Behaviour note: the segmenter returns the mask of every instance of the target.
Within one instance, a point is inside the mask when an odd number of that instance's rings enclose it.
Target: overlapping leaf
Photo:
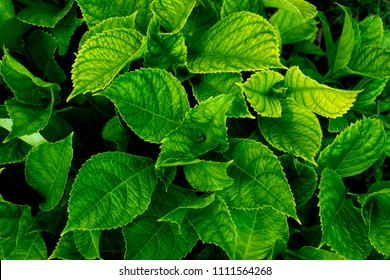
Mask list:
[[[302,18],[306,20],[315,17],[317,13],[317,10],[315,6],[307,1],[301,0],[264,0],[262,1],[266,7],[270,7],[277,8],[289,11],[298,15],[302,16]]]
[[[361,31],[361,44],[364,45],[379,45],[382,41],[384,33],[383,27],[383,23],[382,19],[378,16],[370,16],[365,19],[359,23],[359,27]]]
[[[189,108],[189,104],[186,93],[180,82],[169,73],[165,71],[157,69],[143,69],[127,73],[119,77],[105,90],[99,94],[107,97],[113,101],[119,112],[125,121],[133,131],[146,141],[158,143],[163,139],[182,122]]]
[[[126,130],[123,126],[120,120],[117,116],[115,116],[107,122],[103,128],[102,135],[103,139],[114,142],[116,145],[117,151],[124,152],[125,152],[129,141],[130,137]]]
[[[241,86],[244,91],[247,98],[251,105],[256,111],[260,115],[266,117],[280,117],[282,108],[279,100],[275,96],[272,91],[274,85],[279,82],[285,78],[279,73],[274,71],[268,70],[264,70],[266,71],[261,71],[254,74],[244,83]]]
[[[297,254],[301,259],[306,260],[345,260],[345,258],[333,252],[309,246],[306,246],[297,251]]]
[[[390,78],[390,50],[385,48],[381,46],[373,45],[362,45],[357,51],[353,53],[351,60],[348,66],[352,71],[352,73],[356,73],[362,75],[380,79],[383,78]]]
[[[326,85],[321,84],[303,74],[298,67],[291,67],[285,77],[286,86],[288,87],[287,94],[300,104],[308,108],[314,112],[325,117],[334,118],[343,115],[351,108],[353,103],[356,99],[358,94],[361,91],[351,90],[344,90],[332,88]]]
[[[194,46],[188,56],[188,65],[190,70],[195,73],[235,72],[254,70],[259,70],[269,68],[285,68],[280,62],[278,38],[276,32],[269,22],[260,16],[245,11],[232,14],[222,19],[205,33]]]
[[[54,259],[73,260],[83,260],[85,259],[78,250],[75,243],[74,236],[74,232],[68,232],[62,236],[57,244],[55,249],[49,258],[50,259]]]
[[[336,171],[339,176],[344,177],[352,176],[361,173],[367,169],[380,157],[386,146],[386,135],[382,123],[376,119],[363,118],[350,126],[336,137],[332,144],[326,147],[320,154],[318,161],[319,168],[323,169],[327,167]]]
[[[91,230],[110,229],[125,225],[144,212],[150,203],[151,196],[157,183],[157,179],[154,170],[154,164],[151,159],[118,152],[106,152],[92,157],[85,163],[79,172],[74,183],[70,196],[69,207],[69,219],[63,234],[73,230]]]
[[[117,28],[104,31],[93,37],[84,44],[81,48],[73,66],[72,73],[72,77],[74,89],[68,98],[68,100],[81,93],[94,92],[107,86],[114,78],[118,74],[120,70],[134,60],[142,57],[143,36],[135,30],[122,28]]]
[[[304,107],[299,105],[294,100],[289,99],[282,101],[282,114],[280,118],[261,118],[259,121],[259,127],[266,140],[273,146],[283,151],[291,153],[315,164],[315,156],[321,147],[322,135],[320,124],[317,118],[311,111]]]
[[[320,191],[319,196],[319,202],[322,233],[322,244],[327,243],[339,254],[349,259],[365,259],[370,252],[371,246],[368,237],[368,232],[362,216],[359,210],[354,206],[352,201],[345,198],[347,191],[343,182],[336,172],[330,169],[325,169],[322,173],[322,178],[319,187]]]
[[[175,130],[162,140],[161,152],[156,164],[157,167],[196,163],[200,161],[197,157],[216,148],[219,151],[225,151],[228,147],[226,131],[226,114],[232,103],[235,97],[231,95],[218,95],[220,96],[210,98],[197,106],[190,110],[182,124]]]
[[[221,9],[221,17],[223,17],[227,16],[236,12],[247,11],[257,14],[260,14],[262,7],[262,1],[258,0],[243,0],[239,1],[233,0],[225,0],[221,1],[223,2]]]
[[[99,244],[102,231],[96,230],[98,231],[75,231],[74,234],[74,241],[76,246],[81,254],[87,259],[100,259]]]
[[[253,117],[248,110],[244,97],[237,83],[242,83],[242,76],[238,73],[210,73],[195,76],[191,81],[192,88],[195,96],[198,102],[202,102],[206,100],[210,97],[217,96],[223,94],[230,94],[236,97],[232,104],[232,105],[227,114],[228,116],[235,117],[248,117],[253,118]]]
[[[228,160],[234,160],[231,166],[228,170],[228,174],[231,178],[235,178],[233,185],[217,192],[226,202],[229,207],[241,209],[259,209],[265,206],[270,206],[274,209],[298,220],[296,215],[294,199],[286,178],[279,161],[277,159],[268,148],[260,143],[251,140],[237,139],[229,139],[230,149],[222,156]]]
[[[233,184],[234,180],[227,175],[227,169],[233,161],[225,162],[202,161],[194,164],[184,166],[184,171],[187,181],[195,188],[199,190],[204,192],[220,190]]]
[[[54,143],[47,143],[34,147],[29,154],[26,160],[25,175],[27,181],[31,187],[39,192],[41,196],[45,198],[45,203],[41,204],[40,208],[45,211],[48,211],[54,208],[59,202],[64,192],[71,163],[73,153],[72,144],[72,139],[73,133],[61,141]]]

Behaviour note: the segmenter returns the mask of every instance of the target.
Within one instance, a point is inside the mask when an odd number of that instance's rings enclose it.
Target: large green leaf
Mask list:
[[[349,9],[341,5],[339,5],[343,10],[345,14],[343,28],[341,36],[339,40],[336,44],[330,57],[329,56],[330,71],[333,75],[337,76],[337,71],[343,71],[348,64],[351,58],[355,42],[355,33],[354,29],[351,15]]]
[[[257,14],[261,14],[260,13],[262,9],[262,1],[260,0],[239,0],[241,1],[233,0],[222,0],[223,4],[221,8],[221,17],[223,17],[227,16],[236,12],[247,11]]]
[[[110,229],[125,225],[144,212],[150,203],[151,196],[157,183],[157,179],[154,170],[154,163],[151,159],[118,152],[108,152],[95,155],[84,164],[80,170],[73,185],[70,197],[68,210],[69,212],[69,220],[64,230],[63,234],[73,230],[89,230]]]
[[[198,73],[235,72],[254,70],[259,70],[269,68],[284,68],[279,59],[279,47],[278,38],[276,32],[269,22],[260,16],[245,11],[232,14],[222,19],[205,33],[194,46],[188,56],[188,65],[191,72]]]
[[[384,150],[386,145],[386,135],[381,121],[376,119],[363,118],[350,126],[336,137],[332,144],[326,147],[320,154],[318,161],[318,165],[321,170],[327,167],[336,171],[339,176],[346,177],[359,174],[367,169],[380,157]]]
[[[220,190],[233,184],[234,180],[227,175],[227,169],[233,161],[225,162],[202,161],[189,165],[185,165],[183,169],[187,180],[190,184],[190,185],[199,190],[204,192]]]
[[[264,137],[270,144],[276,148],[286,152],[290,152],[297,156],[299,156],[315,165],[315,156],[318,152],[321,146],[322,138],[322,131],[317,117],[309,109],[297,104],[293,99],[288,99],[283,101],[282,102],[282,114],[280,118],[263,118],[259,119],[259,126]]]
[[[192,10],[196,3],[196,0],[154,0],[152,6],[152,10],[154,15],[160,23],[168,32],[173,33],[181,30],[190,14]]]
[[[20,139],[24,142],[33,147],[40,145],[47,142],[48,141],[44,138],[42,136],[39,132],[37,132],[30,135],[21,136]],[[0,126],[8,131],[11,131],[13,126],[13,122],[11,119],[5,118],[0,118]],[[9,142],[5,140],[4,139],[3,144],[7,143]],[[9,141],[12,141],[16,139],[15,137],[14,139],[10,140]],[[13,145],[9,146],[13,148]],[[23,148],[22,151],[24,150]],[[11,149],[10,152],[12,151]]]
[[[389,79],[374,79],[366,77],[354,88],[358,90],[363,90],[358,96],[356,101],[353,106],[353,110],[362,111],[364,112],[367,108],[370,108],[370,106],[376,107],[375,99],[382,93]]]
[[[92,27],[86,32],[84,33],[82,38],[80,39],[79,46],[81,46],[86,43],[87,40],[100,33],[106,30],[118,28],[122,28],[135,29],[135,19],[137,14],[135,13],[132,14],[128,16],[116,17],[110,18],[103,20],[96,25]]]
[[[268,70],[264,70],[254,74],[241,85],[241,86],[244,91],[248,101],[258,114],[265,117],[280,117],[282,108],[279,100],[277,99],[272,90],[274,85],[279,82],[285,78],[279,73],[274,71]]]
[[[386,255],[390,255],[390,181],[379,181],[372,185],[365,196],[362,205],[363,212],[368,225],[368,235],[372,245],[381,253]]]
[[[197,157],[204,154],[209,151],[217,148],[218,151],[223,151],[227,149],[228,145],[227,141],[226,114],[232,103],[235,97],[231,95],[218,95],[220,96],[210,98],[190,110],[182,124],[175,130],[162,140],[161,152],[156,163],[156,167],[170,166],[195,163],[200,161]]]
[[[326,169],[321,173],[322,177],[319,187],[320,191],[319,196],[319,202],[322,233],[322,244],[327,243],[339,254],[349,259],[365,259],[371,251],[371,246],[368,237],[367,227],[359,210],[353,205],[353,201],[345,198],[347,191],[342,180],[334,170]]]
[[[381,46],[373,45],[362,45],[357,51],[353,53],[351,60],[348,66],[352,71],[354,73],[375,78],[390,78],[390,49],[387,49]]]
[[[315,37],[317,32],[317,28],[316,23],[314,19],[309,19],[305,20],[301,17],[297,16],[297,14],[293,12],[286,10],[279,10],[270,18],[270,22],[278,31],[280,35],[282,44],[289,44],[304,41],[313,41]]]
[[[63,8],[53,3],[53,4],[42,1],[27,1],[28,5],[24,8],[17,14],[17,18],[21,21],[26,23],[40,26],[45,27],[54,27],[57,23],[60,20],[66,15],[73,6],[74,0],[68,0]]]
[[[203,242],[215,244],[224,249],[231,259],[234,258],[234,247],[236,243],[237,235],[237,231],[229,210],[223,198],[217,195],[212,203],[203,208],[192,210],[188,218],[192,226],[194,227],[200,238]]]
[[[39,192],[41,196],[45,198],[45,203],[41,204],[40,208],[45,211],[48,211],[54,208],[59,202],[64,192],[71,163],[73,153],[72,142],[73,133],[66,138],[56,143],[47,143],[34,147],[30,152],[26,160],[25,175],[27,181],[31,187]]]
[[[90,39],[82,46],[78,54],[72,69],[72,77],[74,89],[68,98],[68,100],[81,93],[94,92],[107,86],[119,72],[123,68],[132,61],[142,57],[143,53],[143,36],[135,30],[122,28],[117,28],[103,31]]]
[[[304,0],[262,0],[262,1],[266,7],[278,8],[281,9],[289,11],[298,15],[302,16],[302,18],[306,20],[315,17],[317,13],[317,11],[316,7],[312,4]]]
[[[81,254],[87,259],[100,259],[99,244],[102,231],[96,230],[98,231],[75,231],[74,234],[74,241],[76,246]]]
[[[289,231],[286,216],[277,211],[274,210],[270,207],[266,207],[256,210],[248,210],[250,211],[232,209],[231,213],[237,232],[237,244],[234,248],[235,252],[235,259],[240,260],[253,260],[268,259],[272,258],[272,253],[276,242],[280,240],[287,244],[289,235]]]
[[[113,101],[119,112],[131,129],[143,139],[155,143],[159,143],[173,130],[181,123],[189,109],[189,104],[185,90],[179,81],[166,71],[152,68],[129,72],[119,77],[105,90],[99,94],[107,97]]]
[[[227,114],[228,116],[235,117],[248,117],[253,118],[253,117],[248,110],[244,97],[241,90],[237,84],[242,82],[242,78],[240,73],[209,73],[195,76],[191,81],[191,83],[194,95],[198,102],[202,102],[213,96],[217,96],[223,94],[230,94],[236,97],[232,104],[232,105]]]
[[[46,260],[47,256],[46,245],[42,237],[40,232],[34,232],[26,234],[22,239],[18,240],[18,244],[13,252],[6,258],[9,260]]]
[[[356,99],[358,94],[361,91],[351,90],[346,90],[336,89],[319,83],[302,73],[298,67],[291,67],[288,71],[285,77],[285,81],[287,88],[287,94],[300,104],[308,108],[314,112],[325,117],[334,118],[343,115],[351,108],[353,103]]]
[[[298,220],[295,209],[295,204],[294,199],[286,178],[279,161],[265,145],[251,140],[237,139],[229,139],[230,148],[222,157],[228,160],[234,160],[228,170],[229,177],[236,178],[232,186],[225,188],[218,192],[226,202],[229,207],[241,209],[251,209],[256,210],[266,206],[270,206],[274,209]]]

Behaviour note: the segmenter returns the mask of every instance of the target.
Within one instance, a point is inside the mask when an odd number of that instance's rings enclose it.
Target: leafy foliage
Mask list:
[[[278,0],[233,1],[229,0],[196,0],[112,1],[82,0],[48,1],[0,0],[0,101],[0,259],[191,259],[214,258],[239,259],[388,259],[390,252],[390,175],[389,171],[390,141],[390,25],[386,11],[364,16],[357,8],[367,2],[355,5],[335,4],[325,8],[320,1]]]

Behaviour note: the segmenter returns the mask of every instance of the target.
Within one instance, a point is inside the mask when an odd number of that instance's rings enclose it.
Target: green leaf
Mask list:
[[[364,45],[379,45],[382,41],[384,33],[382,19],[378,16],[370,16],[365,19],[359,23],[359,27],[361,31],[361,44]]]
[[[239,1],[233,0],[222,0],[223,4],[221,10],[221,17],[225,17],[236,12],[247,11],[251,12],[255,14],[260,14],[262,10],[262,1],[258,0],[243,0]]]
[[[390,181],[380,181],[373,184],[368,191],[362,204],[362,207],[365,218],[368,225],[368,236],[371,243],[375,248],[379,252],[386,255],[390,255],[390,185]]]
[[[185,65],[187,56],[187,50],[184,38],[182,33],[160,33],[160,26],[156,20],[152,20],[150,24],[148,29],[147,36],[146,49],[144,57],[144,65],[153,68],[160,68],[169,71],[175,70],[178,66]]]
[[[320,149],[322,141],[322,131],[317,117],[310,111],[306,108],[297,104],[293,99],[288,99],[281,102],[282,106],[282,114],[280,118],[263,118],[259,119],[259,126],[262,133],[266,140],[274,147],[285,152],[290,152],[314,164],[315,164],[315,157]]]
[[[258,114],[265,117],[281,117],[281,110],[282,110],[280,102],[276,97],[272,91],[275,84],[283,80],[284,78],[280,73],[269,70],[264,70],[254,74],[241,85],[241,87],[244,91],[248,101]]]
[[[279,161],[277,159],[267,147],[258,142],[242,139],[229,139],[230,146],[228,151],[224,153],[223,158],[229,160],[234,160],[228,171],[228,176],[232,178],[240,178],[235,180],[233,185],[217,192],[226,202],[228,206],[232,208],[257,210],[265,206],[270,206],[274,209],[298,220],[295,209],[294,199],[286,178]]]
[[[79,172],[74,183],[70,196],[68,211],[69,213],[69,220],[62,234],[74,230],[91,230],[110,229],[125,225],[130,222],[137,216],[143,213],[149,205],[151,196],[157,183],[157,179],[154,170],[154,163],[151,159],[147,158],[119,152],[108,152],[92,156],[82,167]]]
[[[29,145],[34,147],[42,144],[48,142],[42,136],[39,132],[28,135],[22,136],[19,138]],[[9,131],[13,130],[12,129],[13,123],[11,119],[0,119],[0,126],[4,128]],[[13,139],[8,141],[4,140],[3,143],[7,143],[10,141],[16,140],[15,138]],[[12,147],[13,147],[13,145],[9,146]],[[8,147],[7,145],[4,147]],[[22,151],[24,150],[22,147]],[[30,150],[30,148],[27,149]]]
[[[4,143],[4,141],[8,135],[8,131],[2,128],[0,130],[0,163],[1,165],[6,164],[20,162],[24,161],[27,155],[31,149],[32,147],[23,141],[19,139],[15,138],[11,140]]]
[[[119,77],[104,91],[99,94],[107,97],[113,101],[119,112],[124,120],[134,132],[147,142],[159,143],[170,132],[176,128],[181,123],[189,109],[189,104],[186,93],[179,81],[166,71],[157,69],[140,69],[140,70],[129,72]]]
[[[350,61],[355,42],[355,36],[352,19],[349,9],[341,5],[339,5],[345,13],[344,22],[343,28],[341,36],[339,40],[336,44],[332,54],[329,58],[330,72],[337,77],[338,73],[336,72],[344,70]]]
[[[335,118],[344,114],[351,108],[353,103],[356,99],[358,94],[361,91],[351,90],[346,90],[336,89],[319,83],[302,73],[298,67],[291,67],[288,71],[285,77],[285,81],[287,88],[287,94],[293,98],[298,103],[308,108],[319,115],[331,118]]]
[[[274,210],[270,207],[265,207],[260,209],[247,211],[243,210],[232,209],[231,213],[237,232],[237,244],[234,248],[235,252],[235,259],[240,260],[258,260],[272,257],[272,251],[277,240],[282,240],[286,245],[288,241],[289,231],[286,216]]]
[[[128,16],[136,12],[137,12],[136,23],[138,29],[145,31],[151,18],[152,14],[150,7],[152,1],[142,0],[115,0],[110,2],[110,5],[107,5],[107,3],[100,0],[77,0],[82,12],[84,18],[89,28],[96,25],[102,21],[109,18],[117,17],[121,17]]]
[[[188,66],[191,72],[197,73],[234,72],[256,70],[260,70],[268,68],[284,68],[279,59],[279,47],[278,38],[276,32],[269,22],[260,16],[245,11],[232,14],[222,19],[207,31],[192,49],[188,56]]]
[[[300,259],[305,260],[345,260],[345,258],[333,252],[309,246],[305,246],[295,253],[299,256]]]
[[[180,31],[184,25],[192,10],[196,3],[196,0],[155,0],[152,4],[152,9],[153,13],[156,18],[165,29],[170,33],[174,33]]]
[[[143,56],[143,36],[135,30],[122,28],[117,28],[103,31],[86,42],[81,48],[73,66],[72,77],[74,89],[68,98],[69,100],[79,94],[84,93],[97,91],[107,86],[122,69],[131,62]]]
[[[33,103],[20,101],[16,98],[9,99],[4,102],[7,108],[9,115],[12,120],[12,128],[10,133],[4,141],[8,141],[17,137],[21,137],[26,135],[30,135],[40,131],[46,126],[50,118],[53,109],[54,103],[54,97],[53,95],[50,104],[42,104],[42,105]]]
[[[52,99],[52,94],[56,95],[60,90],[59,85],[51,83],[46,82],[33,75],[29,70],[16,60],[5,50],[5,53],[0,65],[0,72],[4,80],[8,86],[12,91],[17,99],[24,102],[34,104],[42,104],[42,99]]]
[[[79,46],[81,46],[85,44],[87,40],[100,33],[106,30],[114,29],[116,28],[120,28],[135,29],[135,19],[138,13],[134,13],[128,16],[116,17],[110,18],[103,20],[96,25],[92,27],[86,32],[84,34],[82,38],[80,39]]]
[[[30,58],[32,62],[41,72],[43,77],[51,82],[56,83],[61,83],[65,81],[66,75],[59,65],[57,63],[54,58],[55,52],[57,48],[58,44],[55,38],[48,33],[43,31],[38,30],[31,33],[28,39],[27,44],[28,53]]]
[[[281,44],[289,44],[303,41],[307,40],[309,41],[313,41],[315,37],[317,32],[317,28],[316,23],[314,19],[309,19],[305,20],[301,17],[297,16],[297,14],[293,12],[286,10],[279,10],[270,18],[270,22],[278,31],[281,37]]]
[[[312,4],[306,1],[302,0],[262,0],[263,4],[264,2],[265,7],[269,7],[283,9],[301,16],[305,20],[316,17],[317,11],[316,7]]]
[[[83,23],[83,19],[77,18],[77,11],[76,6],[73,6],[71,10],[67,14],[67,15],[60,20],[55,26],[52,30],[52,33],[58,43],[58,54],[63,57],[67,52],[70,42],[72,36],[77,28]]]
[[[298,161],[295,157],[290,154],[280,157],[280,160],[293,194],[296,204],[297,208],[300,208],[306,204],[313,195],[317,187],[317,180],[318,180],[316,171],[310,166],[304,164]]]
[[[206,100],[210,97],[214,97],[223,94],[230,94],[236,97],[232,104],[226,116],[239,118],[240,117],[244,118],[246,117],[253,118],[253,117],[248,110],[244,97],[241,90],[237,85],[237,83],[241,83],[242,79],[241,74],[237,73],[212,73],[208,74],[204,74],[195,76],[190,82],[191,82],[192,87],[194,95],[198,102],[202,102]]]
[[[74,232],[69,232],[63,235],[62,235],[55,249],[49,259],[54,259],[73,260],[83,260],[85,259],[78,250],[75,243],[74,236]]]
[[[351,73],[376,78],[390,78],[390,49],[383,48],[382,46],[372,45],[362,45],[357,51],[353,53],[351,60],[348,66],[351,70]]]
[[[330,26],[323,12],[318,12],[318,17],[320,20],[322,25],[321,26],[323,31],[325,42],[326,49],[326,53],[328,58],[331,57],[333,51],[334,45],[333,39],[332,36],[330,29]]]
[[[187,180],[190,184],[190,185],[198,190],[205,192],[211,191],[215,191],[220,190],[233,184],[234,180],[227,175],[227,168],[231,165],[233,161],[225,162],[203,161],[189,165],[185,165],[183,169]]]
[[[100,259],[99,244],[100,238],[102,231],[75,231],[74,234],[74,240],[75,244],[79,251],[83,256],[84,258],[89,259]]]
[[[384,150],[386,145],[386,135],[381,121],[376,119],[363,118],[350,126],[336,137],[334,141],[321,152],[318,161],[319,170],[321,170],[327,167],[336,171],[339,176],[343,177],[347,177],[359,174],[369,168],[380,157]]]
[[[188,218],[192,226],[194,227],[200,238],[205,243],[211,243],[219,246],[224,249],[231,259],[235,258],[233,249],[236,243],[237,235],[237,231],[229,210],[223,198],[217,195],[212,203],[203,208],[192,210]]]
[[[14,48],[19,49],[21,46],[21,40],[22,36],[26,30],[27,28],[26,24],[23,23],[19,21],[16,18],[12,17],[14,18],[7,19],[4,23],[0,24],[0,45],[9,48]]]
[[[48,211],[52,209],[59,203],[65,188],[73,154],[72,141],[73,133],[66,138],[56,143],[47,143],[34,147],[30,152],[26,160],[25,175],[28,184],[40,194],[45,199],[45,203],[41,204],[40,208],[45,211]]]
[[[126,260],[179,260],[187,255],[195,245],[198,238],[197,234],[188,223],[181,227],[181,233],[178,233],[174,224],[167,222],[157,222],[158,217],[142,215],[133,222],[123,228],[123,232],[127,246],[125,257]]]
[[[367,78],[363,78],[361,82],[354,88],[357,90],[363,90],[358,96],[356,102],[354,103],[353,110],[362,111],[364,112],[368,107],[373,105],[376,107],[375,101],[377,97],[381,94],[386,86],[389,79],[374,79],[366,77]]]
[[[321,224],[323,234],[321,244],[327,243],[339,254],[349,259],[365,259],[371,251],[371,247],[368,238],[367,228],[360,212],[353,204],[352,200],[345,199],[347,191],[342,180],[334,170],[326,169],[322,173],[322,178],[319,187],[319,201]]]
[[[63,8],[57,5],[52,4],[41,1],[39,2],[36,1],[28,2],[27,7],[23,8],[17,15],[17,18],[21,21],[29,24],[36,25],[44,27],[49,27],[53,28],[58,22],[60,20],[66,15],[73,6],[74,0],[68,0],[66,4]]]
[[[116,145],[117,151],[124,152],[126,151],[127,146],[130,139],[130,137],[126,130],[123,126],[119,118],[120,117],[115,116],[109,120],[104,126],[103,128],[102,135],[103,139],[114,142]]]
[[[161,152],[156,163],[156,167],[180,165],[195,163],[201,161],[195,158],[217,148],[218,152],[226,150],[228,146],[227,142],[226,113],[233,102],[234,96],[230,95],[218,95],[220,96],[210,98],[190,110],[183,122],[179,127],[162,140]]]

